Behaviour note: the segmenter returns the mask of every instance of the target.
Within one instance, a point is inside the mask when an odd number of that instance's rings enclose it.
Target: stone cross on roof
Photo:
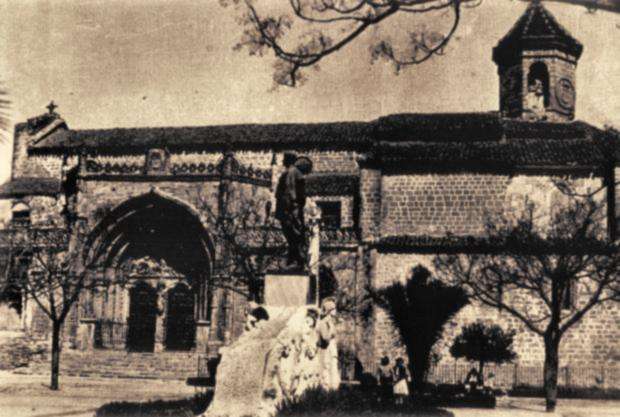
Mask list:
[[[51,114],[55,113],[55,109],[59,107],[54,103],[53,99],[46,107],[48,110],[50,114]]]

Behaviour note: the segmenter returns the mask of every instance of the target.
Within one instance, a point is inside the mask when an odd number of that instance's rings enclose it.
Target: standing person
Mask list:
[[[379,402],[387,402],[392,393],[393,375],[393,370],[390,364],[389,356],[385,355],[381,359],[379,364],[378,373],[379,395]]]
[[[493,372],[490,372],[485,380],[484,379],[483,391],[485,394],[492,395],[495,393],[495,376]]]
[[[397,405],[402,405],[405,401],[409,394],[409,389],[408,385],[411,379],[407,368],[402,357],[398,357],[396,361],[393,372],[394,378],[394,387],[393,392],[395,396],[395,400]]]
[[[320,367],[321,387],[329,391],[338,389],[341,381],[340,376],[336,335],[336,303],[333,298],[329,297],[323,301],[321,308],[321,317],[317,326]]]

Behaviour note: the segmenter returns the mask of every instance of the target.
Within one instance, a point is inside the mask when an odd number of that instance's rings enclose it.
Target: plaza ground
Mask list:
[[[114,401],[129,401],[136,402],[160,399],[180,399],[193,395],[194,389],[188,386],[182,381],[166,381],[139,379],[60,377],[61,389],[56,392],[48,390],[49,376],[16,375],[8,372],[0,372],[0,417],[91,417],[97,408],[104,404]],[[493,410],[481,409],[447,408],[456,417],[473,417],[477,416],[500,417],[525,417],[544,416],[544,400],[540,398],[504,398],[499,399],[497,408]],[[566,417],[620,416],[620,401],[584,400],[560,400],[556,415]]]

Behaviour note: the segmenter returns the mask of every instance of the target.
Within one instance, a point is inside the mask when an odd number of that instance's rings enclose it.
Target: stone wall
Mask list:
[[[169,197],[191,207],[198,213],[201,202],[210,203],[213,209],[217,209],[217,202],[218,182],[204,182],[164,181],[160,182],[106,181],[89,180],[80,182],[80,188],[77,205],[77,214],[89,219],[89,224],[93,227],[109,212],[127,200],[155,191],[166,197]],[[207,216],[201,216],[201,220],[206,224]]]
[[[29,156],[27,150],[29,144],[37,138],[29,134],[25,124],[18,124],[15,129],[13,148],[12,167],[12,178],[23,177],[35,177],[60,178],[62,161],[61,157],[57,156]]]
[[[552,209],[568,199],[552,184],[552,177],[536,175],[505,175],[464,173],[464,174],[423,174],[383,175],[381,186],[381,235],[426,235],[430,236],[461,235],[482,236],[485,230],[485,223],[495,216],[508,210],[520,210],[525,202],[534,203],[542,225]],[[596,190],[602,185],[602,179],[598,177],[575,179],[573,183],[577,191]],[[598,193],[599,201],[604,204],[604,193]]]
[[[616,304],[606,304],[593,309],[579,323],[569,330],[560,346],[560,366],[600,366],[612,365],[618,361],[619,353],[617,340],[620,340],[620,307]],[[530,331],[519,321],[509,314],[473,302],[460,311],[454,319],[446,324],[443,337],[437,347],[445,364],[452,361],[448,350],[455,336],[460,333],[461,327],[478,320],[482,320],[488,324],[496,324],[507,330],[516,330],[515,349],[519,356],[517,360],[520,365],[542,365],[544,358],[544,347],[542,338]],[[432,262],[435,255],[382,253],[378,255],[373,285],[377,287],[384,287],[397,280],[403,282],[410,277],[411,269],[419,264],[433,272]],[[385,351],[389,352],[393,355],[402,355],[404,350],[392,348],[398,337],[384,311],[377,308],[374,316],[376,336],[374,342],[375,357]],[[532,309],[539,307],[533,299],[529,297],[523,300]]]
[[[458,235],[480,235],[484,230],[485,213],[499,211],[503,208],[505,190],[509,181],[508,176],[498,175],[470,174],[429,174],[417,175],[410,174],[406,175],[384,175],[381,184],[382,194],[381,235],[403,235],[410,234],[440,236],[450,233]]]
[[[359,222],[363,241],[371,241],[377,238],[379,234],[381,213],[382,197],[382,179],[380,170],[372,169],[362,169],[360,173],[360,218]]]
[[[313,163],[313,171],[319,173],[327,172],[332,173],[357,173],[359,169],[358,170],[357,158],[359,154],[355,152],[345,151],[312,151],[305,153],[301,152],[299,153],[309,157]]]

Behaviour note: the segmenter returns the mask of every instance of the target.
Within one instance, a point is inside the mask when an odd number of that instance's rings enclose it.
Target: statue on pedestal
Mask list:
[[[546,111],[545,104],[544,87],[543,83],[540,79],[536,78],[531,83],[528,87],[528,92],[525,98],[526,106],[526,110],[530,113],[529,118],[536,120],[546,120]]]
[[[287,242],[287,256],[286,263],[287,269],[293,269],[297,271],[303,271],[306,263],[306,257],[304,253],[306,228],[304,218],[304,209],[306,197],[305,192],[305,181],[304,176],[309,174],[312,170],[312,163],[308,157],[298,157],[292,153],[285,153],[283,163],[285,170],[280,177],[277,184],[275,193],[276,203],[275,217],[280,223]]]

